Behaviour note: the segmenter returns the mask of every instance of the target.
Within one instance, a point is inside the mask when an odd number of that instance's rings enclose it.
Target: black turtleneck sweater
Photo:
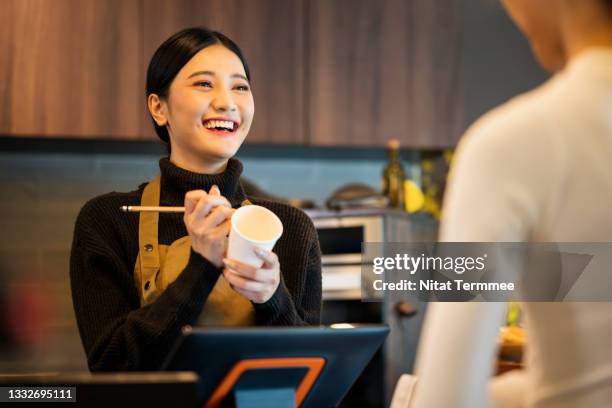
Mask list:
[[[74,308],[81,338],[86,352],[90,371],[156,370],[161,365],[184,325],[194,325],[208,296],[222,271],[193,250],[185,269],[154,303],[140,308],[138,291],[134,282],[134,268],[138,253],[138,214],[120,212],[122,205],[139,205],[146,182],[136,190],[128,193],[113,192],[91,199],[81,210],[76,221],[70,264],[71,285]],[[284,225],[284,232],[273,250],[279,257],[281,273],[280,285],[270,300],[262,304],[254,304],[257,325],[319,325],[321,302],[321,275],[320,252],[317,236],[312,222],[302,211],[283,204],[248,197],[252,203],[264,206],[278,215]],[[196,174],[177,167],[165,158],[160,160],[161,180],[160,206],[183,206],[186,191],[199,189],[208,190],[215,184],[235,208],[246,198],[239,181],[243,166],[237,159],[230,159],[224,172],[217,175]],[[158,238],[160,244],[167,245],[188,234],[181,214],[164,214],[159,217]]]

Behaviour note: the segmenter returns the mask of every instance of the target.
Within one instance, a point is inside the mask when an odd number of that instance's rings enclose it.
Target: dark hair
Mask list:
[[[238,56],[242,63],[247,77],[250,81],[250,74],[247,62],[241,50],[231,39],[219,32],[210,30],[204,27],[191,27],[178,32],[166,40],[156,51],[152,57],[148,66],[146,82],[146,98],[151,94],[156,94],[163,99],[168,97],[170,85],[180,70],[193,56],[206,47],[216,44],[221,44]],[[159,126],[153,121],[154,128],[159,138],[170,146],[168,132],[165,126]]]

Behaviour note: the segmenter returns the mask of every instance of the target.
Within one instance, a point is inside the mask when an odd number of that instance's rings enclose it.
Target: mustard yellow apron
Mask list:
[[[134,270],[134,279],[139,292],[141,307],[153,303],[167,287],[177,278],[187,265],[190,256],[191,240],[188,235],[173,242],[170,246],[158,244],[158,230],[159,212],[140,212],[139,225],[139,251]],[[250,301],[233,290],[221,274],[208,297],[196,325],[203,326],[232,326],[253,325],[255,321],[255,314],[253,306]],[[156,176],[145,188],[141,200],[141,206],[158,206],[160,199],[160,177]]]

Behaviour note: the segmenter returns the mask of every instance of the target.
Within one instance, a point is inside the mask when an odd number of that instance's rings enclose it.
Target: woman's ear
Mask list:
[[[150,94],[148,97],[148,108],[150,113],[157,125],[163,127],[168,123],[167,114],[166,104],[161,100],[157,94]]]

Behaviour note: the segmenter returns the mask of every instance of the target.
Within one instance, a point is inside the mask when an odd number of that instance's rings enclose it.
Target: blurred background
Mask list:
[[[243,48],[251,69],[257,114],[249,137],[238,155],[245,167],[244,176],[264,192],[286,199],[300,199],[322,209],[335,190],[350,183],[361,183],[380,193],[383,170],[388,160],[386,145],[391,138],[399,140],[399,161],[416,187],[425,190],[423,176],[456,145],[463,131],[482,113],[547,79],[531,57],[529,46],[504,13],[498,0],[0,0],[0,224],[0,372],[8,373],[87,370],[73,313],[68,274],[70,249],[75,218],[82,205],[91,197],[110,191],[130,191],[158,173],[158,160],[166,151],[158,142],[146,111],[144,86],[146,68],[154,49],[173,33],[188,26],[204,25],[227,34]],[[434,219],[438,214],[420,206],[412,212]]]

